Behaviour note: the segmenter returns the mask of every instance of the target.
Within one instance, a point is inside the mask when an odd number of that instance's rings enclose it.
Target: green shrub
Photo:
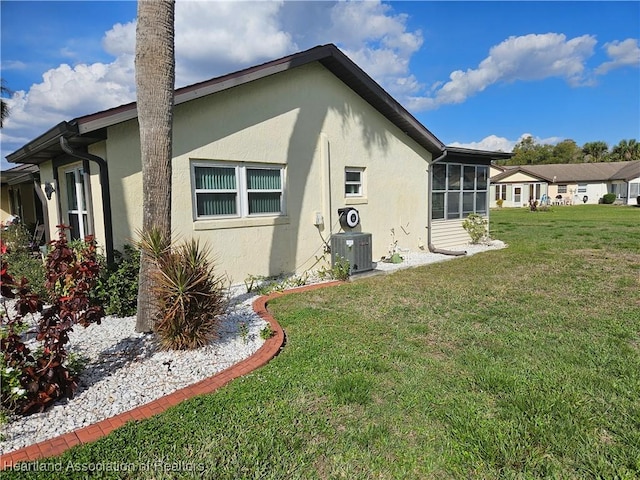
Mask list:
[[[465,229],[471,238],[471,243],[476,244],[488,238],[488,223],[487,219],[477,214],[470,214],[462,223],[463,228]]]
[[[108,315],[114,315],[120,317],[126,317],[135,315],[137,308],[138,284],[140,261],[140,251],[131,245],[125,245],[122,252],[118,251],[114,252],[115,262],[104,270],[99,283],[97,295],[105,306],[105,310]]]
[[[48,293],[45,287],[45,269],[43,261],[39,256],[35,256],[30,252],[23,250],[9,251],[2,256],[8,264],[8,270],[11,275],[17,279],[25,278],[30,286],[31,292],[37,295],[41,298],[46,301],[49,297]]]
[[[603,203],[606,204],[613,204],[615,201],[617,197],[616,194],[612,193],[608,193],[603,196]]]
[[[226,309],[226,300],[222,280],[214,274],[214,266],[208,259],[204,250],[196,240],[186,241],[174,249],[164,247],[156,241],[158,236],[152,232],[144,235],[140,244],[145,250],[145,254],[152,258],[157,268],[153,274],[153,295],[158,307],[158,317],[155,324],[155,330],[163,347],[169,349],[181,350],[198,348],[206,345],[217,336],[219,317]]]

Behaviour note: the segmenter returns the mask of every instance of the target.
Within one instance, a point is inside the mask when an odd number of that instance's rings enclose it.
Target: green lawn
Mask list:
[[[269,306],[287,333],[286,349],[268,365],[214,394],[193,399],[147,421],[129,424],[94,444],[78,447],[51,461],[66,466],[131,464],[150,469],[125,473],[100,472],[102,478],[306,479],[311,478],[379,479],[538,478],[640,478],[640,208],[599,205],[555,208],[552,212],[531,213],[521,208],[491,211],[492,236],[508,243],[509,248],[358,281],[342,286],[282,297]],[[184,462],[166,468],[203,467],[205,471],[164,472],[155,468],[155,462]],[[17,471],[2,478],[32,478]],[[39,473],[42,478],[61,478],[59,473]]]

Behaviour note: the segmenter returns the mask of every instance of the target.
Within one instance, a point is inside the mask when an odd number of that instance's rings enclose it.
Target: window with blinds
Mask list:
[[[192,178],[195,214],[196,219],[222,217],[240,217],[256,215],[279,215],[284,213],[283,202],[283,166],[272,167],[237,165],[210,165],[203,163],[192,163]]]

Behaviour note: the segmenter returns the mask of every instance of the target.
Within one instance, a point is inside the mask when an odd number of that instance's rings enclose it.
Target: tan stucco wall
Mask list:
[[[34,187],[32,181],[13,185],[3,184],[0,190],[0,221],[5,221],[11,214],[11,206],[9,192],[11,190],[15,191],[19,189],[22,206],[22,216],[21,221],[27,225],[35,223],[37,219],[35,207]]]
[[[4,222],[11,214],[10,208],[9,191],[9,186],[4,184],[0,188],[0,221]]]
[[[399,247],[415,250],[426,241],[427,209],[427,170],[431,156],[320,65],[312,64],[174,107],[174,119],[172,223],[176,238],[197,237],[211,246],[213,253],[234,284],[241,283],[249,275],[269,275],[310,269],[323,252],[323,243],[313,221],[315,212],[321,212],[325,221],[321,234],[328,243],[331,234],[339,231],[337,209],[351,203],[359,210],[362,222],[359,230],[372,233],[374,261],[386,254],[394,231]],[[258,163],[286,164],[286,217],[194,221],[191,189],[190,162],[195,159]],[[130,241],[141,224],[142,193],[137,122],[133,120],[110,128],[105,153],[109,166],[115,248]],[[349,203],[344,196],[344,166],[365,166],[366,198]],[[101,208],[99,195],[94,191],[94,213]]]
[[[536,182],[540,182],[545,181],[535,177],[521,172],[517,172],[504,178],[499,181],[495,183],[518,183],[523,182],[527,183]]]

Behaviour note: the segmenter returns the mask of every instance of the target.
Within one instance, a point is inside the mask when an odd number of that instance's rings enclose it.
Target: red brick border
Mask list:
[[[107,435],[112,431],[133,420],[142,420],[163,412],[169,408],[195,396],[214,392],[234,379],[247,374],[265,365],[280,352],[285,340],[284,331],[267,309],[268,302],[278,296],[337,285],[343,282],[336,281],[305,286],[260,297],[253,302],[253,309],[258,315],[269,323],[274,333],[253,355],[226,369],[212,376],[153,401],[86,427],[74,431],[0,456],[0,471],[12,467],[19,462],[33,461],[48,457],[56,456],[77,445],[93,442]]]

